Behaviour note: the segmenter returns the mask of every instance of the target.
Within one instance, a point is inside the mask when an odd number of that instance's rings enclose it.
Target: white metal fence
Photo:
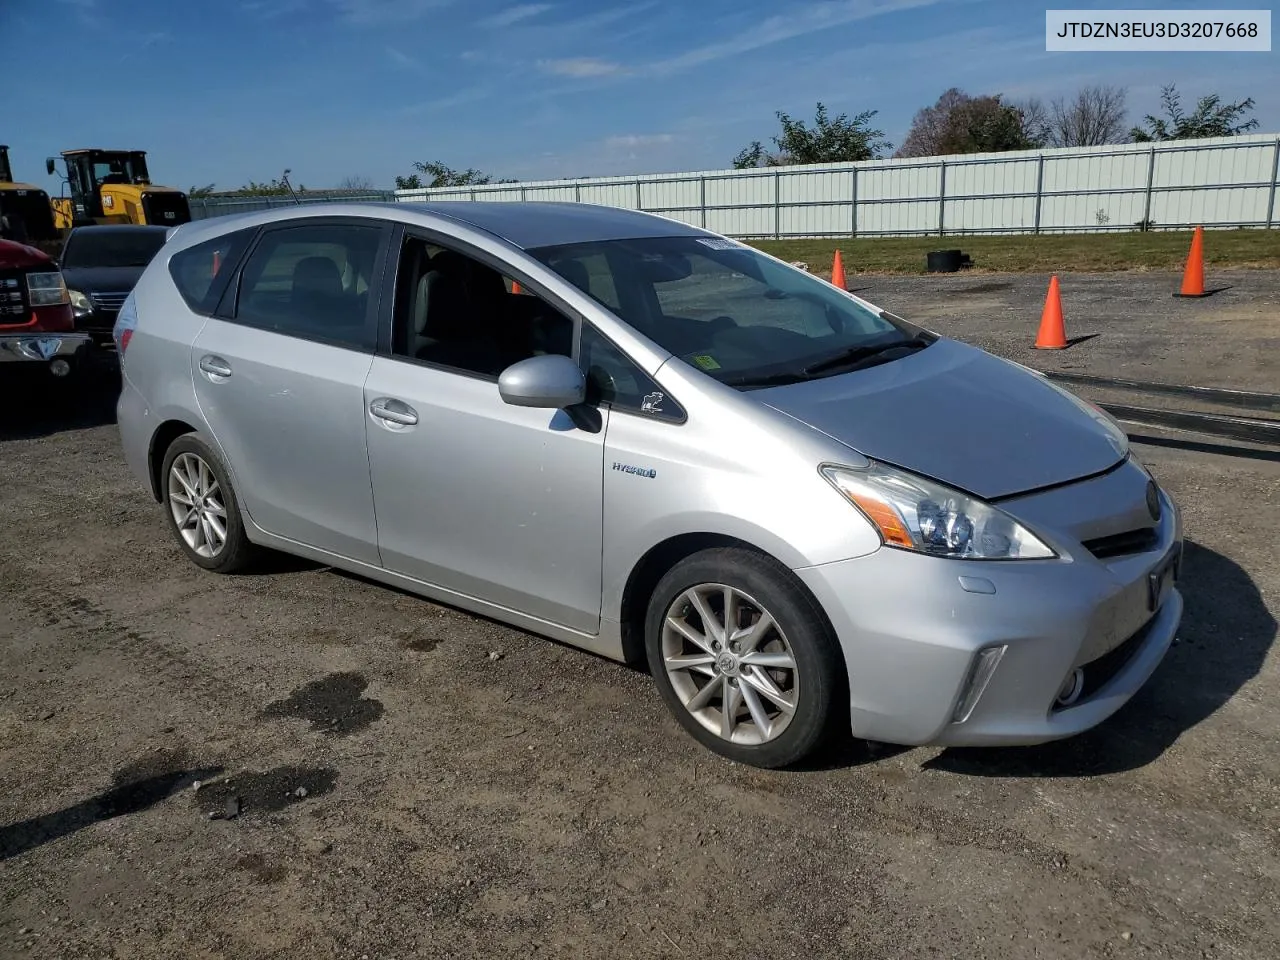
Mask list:
[[[500,184],[395,192],[397,202],[457,200],[577,201],[637,209],[678,219],[730,236],[755,238],[1054,233],[1204,227],[1280,227],[1276,196],[1280,162],[1280,134],[1266,134],[1201,140],[832,164]]]
[[[369,191],[358,193],[333,193],[322,195],[302,194],[297,201],[288,196],[264,196],[248,198],[208,197],[190,197],[189,202],[192,218],[196,220],[296,205],[307,205],[319,203],[372,201],[389,202],[395,198],[393,191]]]

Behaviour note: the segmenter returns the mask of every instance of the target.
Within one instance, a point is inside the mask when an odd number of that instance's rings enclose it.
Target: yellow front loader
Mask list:
[[[187,197],[180,189],[152,185],[147,168],[145,151],[127,151],[92,149],[63,151],[61,157],[66,169],[65,180],[70,194],[50,199],[56,227],[61,230],[90,223],[127,223],[175,226],[192,220]],[[57,158],[49,157],[45,163],[51,176],[56,173]]]

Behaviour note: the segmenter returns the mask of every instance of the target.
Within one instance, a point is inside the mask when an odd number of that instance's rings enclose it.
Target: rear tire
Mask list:
[[[839,647],[818,605],[791,573],[771,558],[745,548],[716,548],[699,552],[677,563],[659,582],[650,600],[646,620],[646,652],[653,677],[667,706],[684,728],[709,749],[732,760],[757,767],[776,768],[792,765],[815,753],[835,728],[835,719],[846,712],[845,675]]]
[[[249,541],[227,469],[214,449],[197,434],[184,434],[172,442],[164,455],[160,484],[169,525],[181,549],[192,562],[206,570],[226,574],[242,570],[258,556],[258,548]]]

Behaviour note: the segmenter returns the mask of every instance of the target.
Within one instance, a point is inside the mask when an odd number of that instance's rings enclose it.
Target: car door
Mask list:
[[[607,410],[586,421],[562,411],[509,406],[498,395],[497,372],[521,353],[508,351],[499,362],[481,339],[481,332],[502,338],[507,322],[537,327],[532,341],[551,351],[572,354],[573,321],[531,295],[507,293],[501,274],[470,259],[452,292],[433,282],[448,274],[442,249],[409,237],[401,255],[391,351],[374,359],[363,393],[368,417],[368,447],[382,561],[387,569],[584,633],[598,632],[600,611],[603,458]]]
[[[372,220],[326,218],[271,226],[263,231],[216,315],[209,319],[192,345],[191,360],[197,400],[215,439],[229,462],[240,501],[254,523],[271,534],[362,562],[378,563],[377,531],[366,449],[363,389],[376,345],[377,301],[391,228]]]

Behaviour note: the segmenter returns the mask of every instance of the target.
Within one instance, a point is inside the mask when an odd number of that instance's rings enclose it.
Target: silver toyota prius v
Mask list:
[[[448,202],[301,207],[185,224],[173,232],[122,308],[114,334],[124,373],[117,417],[127,463],[164,509],[181,551],[205,570],[234,572],[265,548],[298,554],[618,660],[647,664],[672,714],[703,745],[734,760],[767,768],[795,764],[833,732],[904,745],[1017,745],[1060,739],[1094,727],[1124,704],[1157,668],[1179,625],[1179,510],[1129,451],[1125,434],[1107,415],[1028,369],[919,327],[745,244],[663,217],[589,204]]]

